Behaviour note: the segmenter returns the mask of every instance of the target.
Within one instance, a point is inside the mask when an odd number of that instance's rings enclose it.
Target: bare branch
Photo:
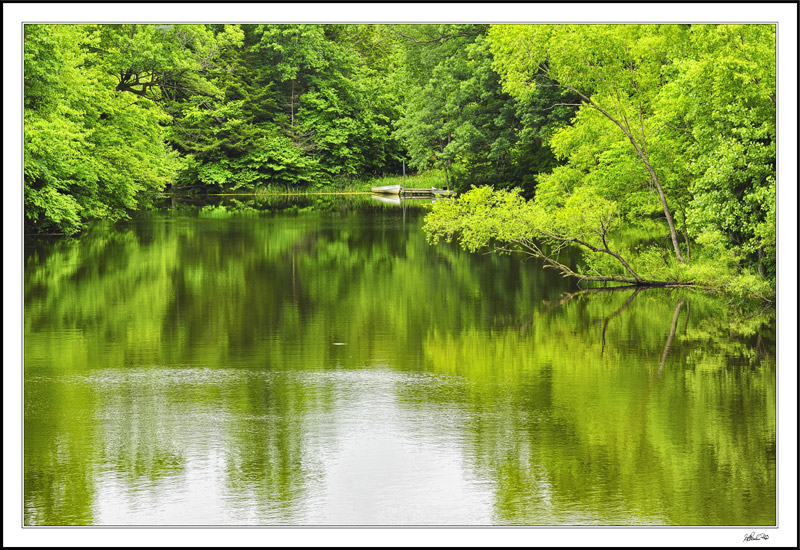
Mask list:
[[[659,131],[665,127],[669,125],[665,124],[657,128],[646,137],[651,137],[657,133]]]

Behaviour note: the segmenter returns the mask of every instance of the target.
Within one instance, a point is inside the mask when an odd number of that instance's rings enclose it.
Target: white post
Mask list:
[[[403,173],[402,186],[400,195],[402,196],[404,194],[405,186],[405,163],[403,160],[402,167]]]

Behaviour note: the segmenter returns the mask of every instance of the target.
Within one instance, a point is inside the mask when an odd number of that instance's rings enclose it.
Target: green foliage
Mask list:
[[[446,183],[463,190],[474,184],[491,184],[503,187],[522,182],[529,195],[532,191],[531,174],[548,169],[552,164],[552,154],[541,144],[545,126],[555,121],[566,121],[571,111],[561,109],[555,113],[547,113],[543,98],[552,96],[550,91],[538,94],[528,102],[519,103],[502,90],[498,76],[492,69],[492,56],[486,36],[488,27],[484,25],[433,25],[405,30],[404,58],[405,78],[410,84],[405,94],[405,114],[397,122],[395,134],[407,147],[410,165],[422,169],[435,168],[445,171]]]
[[[178,188],[201,186],[211,190],[250,191],[265,187],[323,189],[387,172],[399,172],[399,145],[391,135],[392,121],[398,118],[399,101],[395,59],[396,42],[385,26],[290,25],[96,25],[26,26],[25,159],[26,213],[29,231],[77,232],[88,219],[118,219],[141,205],[145,196],[170,184]]]
[[[381,173],[396,154],[397,145],[390,136],[390,124],[398,108],[391,75],[390,52],[365,51],[352,45],[374,42],[386,31],[372,26],[299,25],[245,25],[243,46],[227,53],[225,68],[215,80],[223,99],[214,101],[202,97],[183,112],[176,126],[175,140],[182,150],[195,156],[199,163],[181,176],[186,185],[198,183],[228,191],[260,185],[291,186],[318,190],[340,180]]]
[[[442,240],[449,242],[457,238],[460,245],[471,252],[484,248],[494,239],[506,243],[530,236],[530,228],[524,226],[523,221],[530,217],[530,212],[525,201],[516,189],[509,192],[503,191],[494,191],[490,186],[481,186],[461,195],[457,200],[447,199],[435,203],[431,213],[426,216],[424,228],[432,245]]]
[[[25,25],[25,177],[26,231],[75,233],[88,219],[120,219],[142,204],[147,195],[162,188],[174,178],[178,165],[177,156],[166,146],[163,125],[167,120],[162,112],[146,100],[141,102],[115,94],[112,79],[98,63],[99,55],[93,52],[91,27],[60,25]]]
[[[617,258],[607,252],[607,244],[616,252],[620,252],[615,233],[619,226],[618,204],[585,192],[575,193],[559,208],[544,206],[538,201],[528,201],[522,197],[519,189],[497,190],[484,186],[472,189],[458,198],[437,202],[430,214],[426,216],[424,228],[431,243],[435,244],[440,240],[450,241],[457,239],[462,247],[472,252],[491,246],[502,252],[517,250],[541,259],[562,271],[571,270],[571,275],[581,277],[622,277],[631,278],[631,274]],[[575,245],[587,252],[581,265],[566,265],[558,260],[563,248],[570,245]]]
[[[735,256],[727,248],[722,236],[716,242],[705,237],[695,251],[696,259],[688,264],[679,263],[671,252],[652,237],[660,233],[667,238],[662,224],[647,219],[636,222],[623,215],[619,203],[597,194],[588,186],[580,187],[558,202],[552,202],[552,195],[540,194],[533,200],[525,200],[519,190],[496,190],[488,186],[474,188],[455,199],[437,201],[425,219],[424,229],[430,243],[457,241],[462,248],[472,252],[492,247],[501,252],[520,251],[538,258],[572,276],[600,281],[631,279],[634,273],[642,282],[689,283],[711,290],[722,291],[741,298],[750,297],[773,300],[774,291],[769,281],[752,272],[738,272]],[[580,261],[565,264],[558,259],[567,245],[583,252]]]
[[[542,88],[539,79],[544,74],[559,86],[579,94],[582,105],[571,123],[550,134],[547,142],[563,165],[538,177],[537,200],[554,208],[562,208],[570,195],[582,189],[616,203],[629,224],[637,225],[641,219],[666,217],[676,258],[681,245],[684,255],[708,254],[726,268],[724,280],[732,281],[739,270],[750,270],[774,285],[775,251],[775,57],[774,25],[574,25],[500,26],[490,29],[489,40],[504,90],[523,102]],[[648,271],[658,263],[656,251],[651,247],[638,260]],[[681,279],[692,270],[667,269]],[[758,283],[752,290],[760,294],[765,286]],[[684,242],[678,244],[678,230]],[[665,268],[672,263],[664,257]]]
[[[714,242],[716,248],[726,248],[735,255],[740,267],[755,267],[769,279],[775,281],[775,201],[776,191],[775,168],[776,109],[775,98],[775,29],[773,25],[696,25],[690,34],[691,56],[677,64],[676,77],[666,86],[660,105],[660,113],[677,140],[681,137],[686,174],[690,177],[689,191],[692,198],[687,206],[687,225],[699,241]]]
[[[243,204],[238,201],[233,201],[231,206],[227,207],[223,204],[216,204],[203,206],[198,210],[198,218],[225,219],[247,217],[257,217],[269,213],[269,209],[257,209],[247,204]]]
[[[634,217],[663,211],[668,224],[676,256],[681,261],[672,214],[686,193],[685,184],[670,168],[670,149],[659,147],[658,139],[653,139],[662,123],[653,110],[674,58],[681,55],[687,29],[677,25],[554,25],[550,26],[497,26],[490,31],[490,38],[495,54],[495,67],[502,76],[504,89],[522,100],[531,97],[541,85],[539,79],[543,76],[580,98],[581,106],[572,124],[551,137],[551,144],[557,156],[584,173],[581,183],[620,203],[623,210]],[[548,179],[559,176],[555,171]]]
[[[183,102],[195,100],[200,97],[208,99],[218,97],[220,92],[214,81],[214,75],[224,68],[219,65],[220,57],[226,49],[241,45],[243,38],[242,30],[236,25],[224,25],[217,33],[210,25],[172,25],[113,24],[95,26],[92,30],[93,50],[103,55],[102,65],[116,80],[116,90],[127,92],[161,103],[175,115]]]
[[[217,161],[205,164],[197,169],[197,178],[204,184],[218,187],[230,191],[243,190],[253,190],[256,185],[266,183],[277,185],[295,185],[299,183],[314,183],[315,179],[314,174],[317,163],[313,159],[303,155],[286,137],[274,136],[256,141],[256,149],[237,158],[225,157]]]
[[[425,228],[431,242],[435,244],[441,239],[450,241],[456,238],[463,247],[473,252],[489,245],[493,240],[501,244],[519,243],[526,240],[547,239],[547,234],[585,240],[596,246],[603,246],[598,231],[601,225],[611,232],[616,227],[617,207],[613,202],[583,193],[573,195],[564,204],[562,208],[554,209],[523,198],[519,189],[505,190],[495,190],[488,186],[474,188],[455,199],[438,201],[426,219]]]
[[[259,53],[259,66],[275,84],[280,108],[273,119],[304,153],[319,162],[320,180],[328,180],[332,176],[382,172],[396,148],[389,135],[391,121],[397,116],[397,101],[390,76],[391,62],[386,58],[378,60],[378,51],[366,56],[351,44],[375,40],[381,29],[367,26],[309,25],[264,25],[255,29],[260,41],[252,47]],[[367,62],[374,61],[385,69],[380,73]]]

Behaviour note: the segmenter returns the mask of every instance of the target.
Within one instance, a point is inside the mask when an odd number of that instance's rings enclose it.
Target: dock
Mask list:
[[[383,195],[392,195],[407,198],[429,198],[455,195],[456,191],[434,188],[405,188],[399,185],[391,185],[393,186],[372,187],[372,193]]]
[[[418,197],[423,198],[428,198],[444,196],[450,196],[455,195],[455,191],[433,188],[403,188],[399,194],[403,197],[414,198]]]

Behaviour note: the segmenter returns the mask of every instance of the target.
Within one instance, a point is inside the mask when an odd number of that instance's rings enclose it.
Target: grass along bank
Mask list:
[[[199,194],[215,196],[240,196],[307,195],[330,194],[346,194],[371,193],[371,187],[394,185],[401,185],[405,182],[405,187],[412,188],[429,188],[434,187],[441,188],[445,187],[445,176],[442,170],[430,170],[424,172],[405,175],[405,181],[403,175],[389,175],[367,178],[357,178],[353,177],[341,178],[334,182],[327,184],[315,184],[308,186],[292,186],[269,184],[258,184],[249,190],[241,188],[229,191],[209,192],[196,188],[186,192],[174,193],[179,195],[190,194]],[[161,194],[168,195],[172,194],[168,190]]]

